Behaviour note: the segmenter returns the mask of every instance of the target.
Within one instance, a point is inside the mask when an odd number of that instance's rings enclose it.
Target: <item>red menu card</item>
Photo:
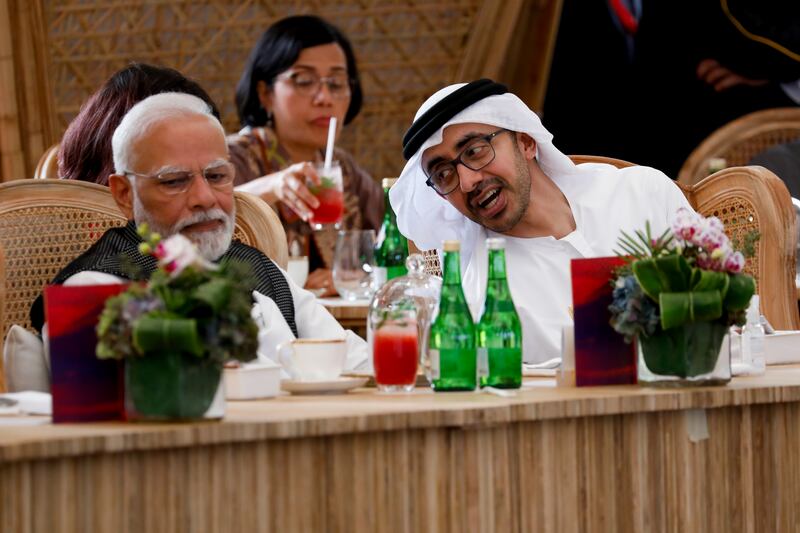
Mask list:
[[[614,269],[623,264],[623,260],[617,256],[585,259],[572,259],[571,266],[574,317],[576,386],[620,384],[633,384],[637,382],[636,356],[635,345],[625,343],[623,336],[613,330],[609,323],[610,315],[608,308],[612,301],[612,289],[610,282]]]
[[[95,329],[106,299],[125,290],[127,285],[77,286],[70,287],[59,285],[47,286],[44,291],[45,313],[48,329],[51,364],[51,386],[54,423],[124,419],[123,363],[117,360],[100,360],[94,355],[97,339]]]

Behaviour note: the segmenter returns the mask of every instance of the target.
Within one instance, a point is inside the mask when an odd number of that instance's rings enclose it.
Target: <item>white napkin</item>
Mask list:
[[[559,356],[539,363],[523,363],[523,376],[555,376],[557,370],[560,365],[562,360]]]
[[[23,414],[48,415],[52,415],[52,397],[50,393],[34,391],[25,391],[21,392],[0,394],[0,397],[17,401],[18,413]],[[5,414],[18,414],[9,412]]]

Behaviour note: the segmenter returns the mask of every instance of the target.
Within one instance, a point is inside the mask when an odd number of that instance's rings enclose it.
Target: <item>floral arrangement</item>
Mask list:
[[[747,307],[755,289],[753,278],[743,272],[746,256],[753,256],[753,246],[759,235],[754,232],[745,237],[742,251],[738,251],[725,234],[723,225],[717,217],[706,218],[683,207],[678,212],[670,228],[657,238],[653,238],[648,223],[645,231],[636,231],[634,237],[623,232],[619,245],[623,251],[616,253],[627,258],[627,263],[617,271],[612,283],[613,287],[613,301],[610,306],[612,327],[630,342],[635,337],[652,337],[660,332],[697,322],[717,322],[726,326],[743,324]]]
[[[257,350],[257,327],[251,316],[250,277],[245,265],[229,261],[216,265],[204,259],[191,241],[179,233],[163,241],[158,234],[150,232],[144,223],[137,231],[144,240],[139,249],[142,254],[154,256],[158,261],[158,267],[146,284],[132,283],[125,292],[107,300],[97,327],[98,341],[96,352],[98,358],[140,358],[166,352],[178,353],[207,362],[220,369],[228,359],[247,361],[254,358]]]

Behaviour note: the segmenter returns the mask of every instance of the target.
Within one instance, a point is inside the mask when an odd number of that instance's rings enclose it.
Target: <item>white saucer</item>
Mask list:
[[[333,380],[319,381],[308,381],[286,380],[281,381],[281,389],[295,394],[305,394],[309,395],[320,394],[339,394],[363,386],[367,381],[369,377],[340,377]]]

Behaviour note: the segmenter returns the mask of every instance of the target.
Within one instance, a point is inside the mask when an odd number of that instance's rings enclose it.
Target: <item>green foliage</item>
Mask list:
[[[751,258],[755,256],[755,244],[759,241],[761,236],[759,231],[753,230],[745,234],[741,241],[735,236],[731,240],[733,248],[742,252],[745,258]]]
[[[256,355],[258,329],[251,316],[252,277],[246,264],[225,261],[217,270],[204,270],[190,266],[174,277],[160,269],[153,273],[147,285],[134,284],[125,292],[108,300],[97,327],[98,338],[97,353],[98,358],[119,358],[143,356],[166,350],[177,350],[196,357],[207,358],[221,364],[230,359],[245,361],[252,360]]]
[[[617,254],[625,257],[627,263],[615,271],[612,283],[614,290],[614,303],[610,306],[612,326],[629,340],[636,335],[647,337],[655,333],[653,319],[657,317],[660,329],[664,331],[701,321],[717,321],[728,325],[741,323],[746,308],[756,287],[751,276],[733,271],[719,270],[722,261],[715,261],[716,255],[696,242],[676,240],[670,229],[653,239],[649,222],[643,231],[636,231],[633,236],[623,232],[618,242],[621,250]],[[743,239],[744,254],[752,253],[759,236],[757,232],[750,232]],[[714,219],[718,233],[725,240],[720,222]],[[656,304],[656,313],[651,312],[651,306],[645,298]],[[639,286],[640,291],[630,286],[631,282]],[[703,236],[699,230],[693,235]],[[721,249],[724,243],[718,243]]]
[[[674,238],[670,230],[666,230],[656,239],[652,238],[649,220],[645,225],[645,231],[636,230],[633,237],[622,230],[618,243],[623,252],[615,251],[617,255],[627,257],[630,262],[647,258],[653,258],[672,253],[670,246],[673,242]]]

